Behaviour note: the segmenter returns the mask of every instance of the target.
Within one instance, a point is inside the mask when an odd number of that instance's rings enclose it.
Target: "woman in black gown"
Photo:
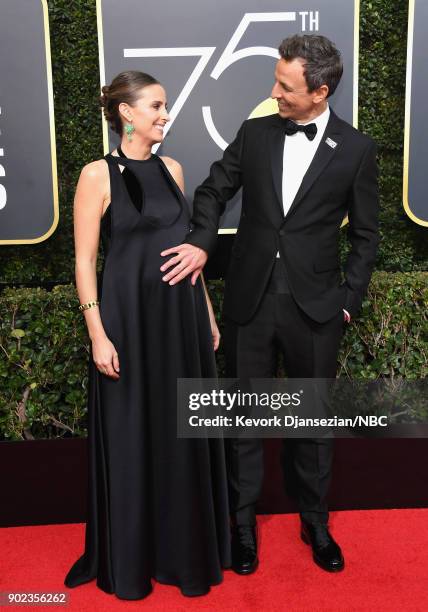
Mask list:
[[[224,454],[221,440],[177,438],[176,378],[216,377],[214,350],[218,346],[219,334],[207,292],[200,278],[193,287],[189,280],[172,286],[162,281],[161,265],[166,262],[159,254],[171,244],[180,244],[189,230],[190,216],[185,199],[181,167],[174,160],[151,154],[151,146],[162,141],[164,124],[169,120],[164,89],[155,79],[141,72],[127,71],[117,76],[109,87],[103,87],[102,103],[107,120],[122,137],[120,147],[102,159],[84,166],[77,187],[74,207],[77,288],[92,345],[92,357],[89,364],[88,416],[89,470],[88,512],[84,554],[76,561],[66,576],[65,585],[71,588],[96,578],[98,588],[124,599],[141,599],[152,591],[152,580],[178,586],[185,596],[202,595],[222,580],[222,568],[230,565],[229,525]],[[96,259],[100,235],[104,252],[104,265],[98,284],[96,277]]]

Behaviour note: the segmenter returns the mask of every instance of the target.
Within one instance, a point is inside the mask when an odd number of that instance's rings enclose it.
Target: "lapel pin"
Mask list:
[[[337,145],[337,142],[328,137],[327,137],[325,141],[330,147],[334,149]]]

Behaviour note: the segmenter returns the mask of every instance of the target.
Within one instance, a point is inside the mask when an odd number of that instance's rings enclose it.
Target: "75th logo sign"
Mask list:
[[[269,97],[273,85],[275,64],[278,58],[278,46],[283,39],[296,33],[323,34],[331,38],[342,52],[345,68],[344,78],[331,101],[338,115],[357,125],[358,2],[354,0],[318,0],[307,7],[299,0],[264,1],[260,0],[218,0],[214,3],[202,3],[195,0],[159,0],[155,1],[121,0],[120,15],[132,15],[132,19],[118,19],[116,0],[97,0],[101,85],[109,83],[120,71],[134,69],[152,74],[165,86],[169,103],[171,121],[167,124],[164,143],[160,147],[160,154],[165,153],[179,160],[184,167],[187,193],[191,199],[195,187],[207,176],[211,162],[219,158],[229,142],[233,139],[243,120],[248,118],[277,112],[277,106]],[[221,225],[223,232],[234,231],[240,214],[240,194],[226,208]],[[112,150],[119,140],[103,121],[105,152]]]
[[[279,56],[277,48],[265,46],[254,46],[237,49],[245,33],[251,24],[271,22],[278,22],[299,23],[301,32],[317,32],[319,28],[319,11],[291,11],[276,13],[246,13],[231,37],[227,45],[210,74],[211,78],[218,80],[226,69],[236,62],[254,56],[264,56],[271,57],[277,60]],[[165,135],[171,128],[214,53],[217,47],[174,47],[170,48],[124,48],[124,58],[196,57],[200,58],[177,98],[170,111],[171,122],[165,128]],[[212,117],[211,106],[203,106],[201,110],[205,126],[213,141],[223,150],[227,147],[228,143],[223,139],[216,128]],[[159,145],[155,145],[152,151],[156,151]]]

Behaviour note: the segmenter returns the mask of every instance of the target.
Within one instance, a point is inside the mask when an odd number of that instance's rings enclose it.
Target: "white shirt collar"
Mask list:
[[[318,131],[323,130],[324,130],[328,122],[330,115],[330,110],[328,102],[326,108],[321,114],[314,118],[302,124],[303,125],[307,125],[311,123],[315,123]]]

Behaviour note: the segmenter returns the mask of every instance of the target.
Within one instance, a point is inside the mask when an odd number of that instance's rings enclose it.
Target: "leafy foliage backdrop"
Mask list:
[[[9,285],[0,295],[0,438],[12,440],[85,434],[86,399],[89,346],[83,318],[78,312],[74,278],[72,207],[75,187],[82,165],[103,156],[100,110],[98,106],[99,78],[95,0],[48,0],[52,54],[60,207],[60,223],[52,237],[40,244],[7,246],[0,247],[0,279],[2,286]],[[408,0],[361,0],[360,43],[359,128],[375,139],[379,147],[382,240],[375,274],[360,319],[347,330],[340,356],[340,375],[367,378],[403,376],[407,378],[421,378],[427,375],[428,347],[427,308],[428,252],[427,229],[414,224],[405,214],[402,204],[402,174],[407,22]],[[218,314],[221,308],[222,282],[210,282],[211,294]],[[218,355],[219,372],[223,372],[223,354]],[[347,246],[343,231],[341,248],[344,256]],[[46,284],[64,285],[47,291]],[[36,287],[13,289],[20,284]]]

